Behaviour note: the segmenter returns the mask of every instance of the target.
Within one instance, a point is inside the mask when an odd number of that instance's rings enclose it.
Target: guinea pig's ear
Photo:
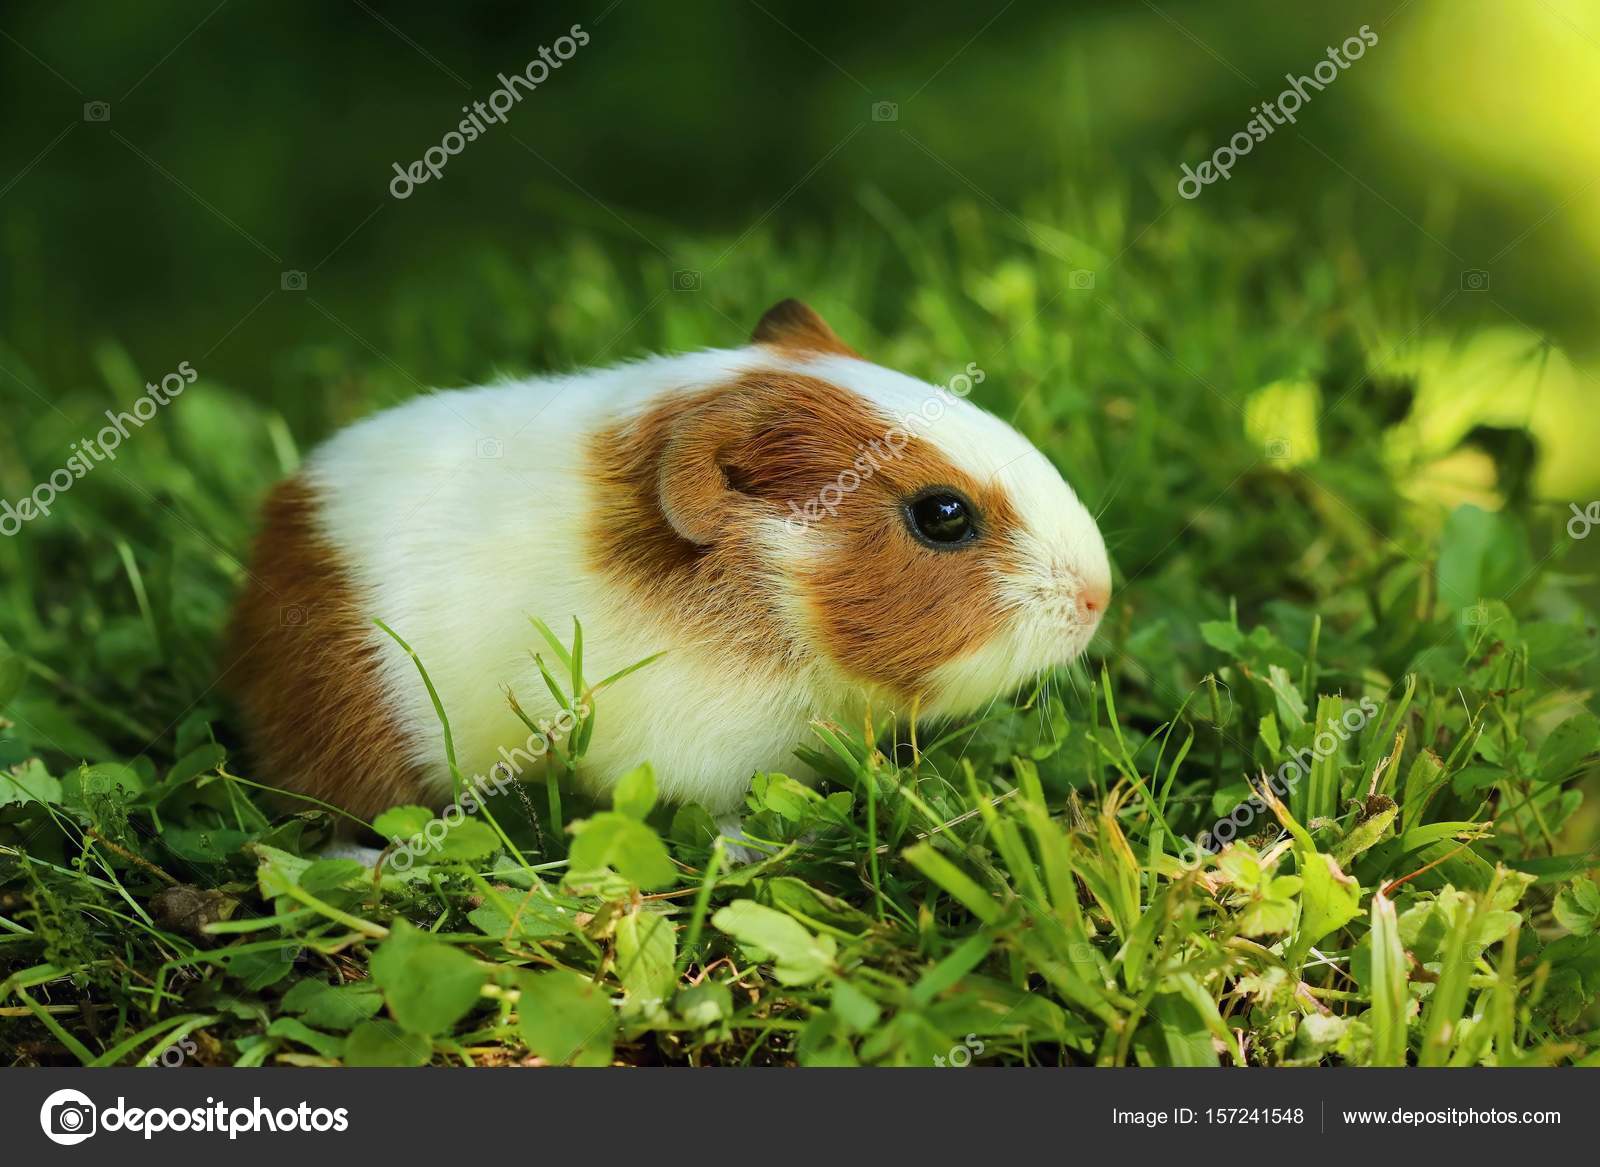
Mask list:
[[[752,521],[787,513],[785,502],[812,496],[851,464],[860,449],[883,434],[886,424],[850,394],[829,383],[788,373],[757,373],[675,416],[662,451],[657,482],[659,506],[679,536],[699,545],[711,544],[731,529],[747,529]]]
[[[757,324],[751,341],[813,354],[829,353],[851,357],[859,357],[810,306],[796,299],[785,299],[768,309]]]
[[[657,482],[660,507],[671,526],[682,538],[699,545],[711,544],[742,509],[753,507],[755,501],[742,494],[730,477],[725,464],[728,453],[740,445],[760,425],[763,412],[755,401],[743,393],[731,392],[692,408],[675,420],[662,453]]]

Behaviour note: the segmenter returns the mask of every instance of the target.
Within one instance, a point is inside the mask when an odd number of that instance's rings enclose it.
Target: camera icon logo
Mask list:
[[[1480,604],[1461,609],[1461,618],[1464,625],[1476,627],[1489,624],[1489,616],[1487,608]]]
[[[1490,290],[1490,273],[1481,269],[1470,269],[1462,271],[1460,279],[1460,288],[1464,291],[1484,292]]]
[[[671,285],[672,290],[681,292],[690,291],[699,291],[702,287],[702,275],[700,271],[684,269],[672,272]]]
[[[873,121],[882,123],[895,122],[899,120],[899,107],[898,103],[887,101],[879,101],[873,103],[871,107],[871,117]]]
[[[504,445],[500,439],[492,437],[486,437],[479,440],[476,445],[476,454],[479,459],[498,459],[502,457],[504,452]]]
[[[1268,460],[1277,461],[1288,461],[1292,455],[1292,447],[1290,441],[1284,438],[1275,438],[1265,443],[1265,456]]]
[[[281,290],[287,292],[303,292],[307,290],[307,274],[303,271],[291,269],[281,272],[280,283]]]
[[[111,107],[108,102],[100,101],[90,101],[83,104],[83,121],[88,122],[108,122],[111,118]]]
[[[1096,285],[1096,276],[1094,270],[1082,269],[1076,269],[1069,273],[1068,282],[1070,290],[1093,290]]]
[[[285,605],[280,608],[280,626],[288,628],[298,628],[306,626],[308,619],[308,611],[301,605]]]
[[[97,1130],[97,1107],[86,1095],[74,1089],[62,1089],[54,1092],[45,1099],[40,1111],[41,1128],[48,1139],[59,1145],[76,1145],[93,1136]]]

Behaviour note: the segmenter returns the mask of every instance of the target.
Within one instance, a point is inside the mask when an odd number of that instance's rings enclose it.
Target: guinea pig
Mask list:
[[[264,780],[369,818],[397,803],[443,806],[453,794],[439,718],[413,658],[374,622],[382,619],[420,658],[447,715],[463,776],[522,771],[529,732],[507,702],[508,690],[531,717],[548,721],[559,712],[532,655],[549,652],[529,616],[561,631],[582,620],[584,676],[595,680],[662,654],[594,696],[594,727],[576,779],[597,796],[642,761],[652,762],[660,796],[726,816],[739,807],[755,772],[808,776],[791,753],[817,718],[948,717],[969,713],[1082,653],[1110,598],[1109,558],[1093,518],[1050,462],[1011,426],[965,400],[976,366],[945,389],[867,362],[806,305],[788,299],[763,316],[748,347],[650,358],[605,369],[423,395],[344,429],[271,492],[233,621],[227,678]]]

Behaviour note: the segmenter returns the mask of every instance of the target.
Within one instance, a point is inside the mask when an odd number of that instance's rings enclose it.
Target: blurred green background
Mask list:
[[[216,652],[264,492],[333,429],[426,389],[744,340],[765,307],[789,295],[809,300],[866,356],[938,383],[974,363],[988,372],[973,400],[1016,423],[1061,469],[1101,524],[1118,595],[1082,668],[1062,672],[1061,697],[1007,703],[942,738],[947,756],[916,779],[945,840],[986,827],[977,793],[1036,766],[1053,800],[1070,790],[1126,824],[1149,869],[1123,872],[1155,894],[1161,848],[1225,815],[1336,694],[1382,698],[1403,722],[1392,755],[1409,834],[1426,779],[1432,842],[1386,841],[1353,869],[1365,885],[1421,896],[1427,879],[1487,887],[1490,861],[1516,863],[1554,885],[1593,866],[1600,829],[1594,756],[1600,608],[1600,440],[1600,136],[1600,4],[1595,0],[1161,0],[882,4],[612,0],[555,4],[373,0],[3,1],[0,30],[0,777],[24,761],[60,799],[0,795],[1,842],[19,833],[64,875],[94,852],[73,819],[159,863],[238,873],[246,840],[311,847],[304,818],[270,824],[241,791],[282,782],[241,750]],[[72,877],[38,935],[7,933],[12,959],[103,970],[124,1020],[150,1007],[143,972],[182,948],[107,914],[94,881]],[[1592,882],[1549,917],[1531,895],[1523,934],[1577,931],[1530,983],[1559,1029],[1591,1028],[1598,984]],[[7,530],[8,508],[61,474],[71,449],[180,366],[197,382],[24,530]],[[590,41],[431,180],[396,200],[391,179],[577,23]],[[1364,28],[1373,45],[1195,199],[1178,183],[1282,92]],[[874,808],[847,846],[804,861],[819,887],[884,916]],[[1374,794],[1391,746],[1379,740],[1317,794],[1316,830],[1336,828],[1337,794]],[[903,947],[871,941],[870,958],[898,979],[926,959],[951,969],[924,902]],[[1205,967],[1219,999],[1246,1000],[1234,972],[1268,970],[1230,945]],[[1299,993],[1253,1018],[1252,1049],[1287,1041]],[[1167,766],[1157,815],[1123,795]],[[104,801],[77,763],[109,764],[121,784]],[[912,878],[894,911],[909,923],[934,885]],[[1175,907],[1170,938],[1214,915]],[[1019,985],[1041,948],[1004,955]],[[1177,967],[1125,943],[1152,976]],[[545,498],[518,498],[537,536]],[[470,458],[479,434],[439,433]]]
[[[1600,88],[1600,6],[1581,0],[1386,0],[1306,6],[1255,0],[864,4],[757,2],[526,4],[497,0],[449,5],[358,0],[204,0],[135,4],[9,2],[0,13],[0,349],[6,376],[57,400],[105,377],[109,361],[154,380],[183,362],[282,413],[301,442],[371,408],[372,386],[351,383],[377,361],[396,378],[379,396],[560,364],[581,364],[673,345],[737,342],[769,298],[808,289],[760,287],[763,248],[831,277],[855,262],[868,272],[840,330],[881,335],[917,325],[915,246],[895,246],[898,227],[969,215],[1015,239],[1039,265],[1100,271],[1100,289],[1115,296],[1114,253],[1159,222],[1170,240],[1186,215],[1237,226],[1242,269],[1268,238],[1370,290],[1379,313],[1357,324],[1393,374],[1413,379],[1419,408],[1403,441],[1412,455],[1445,457],[1479,425],[1532,433],[1536,492],[1560,511],[1599,490],[1595,315],[1600,281],[1600,141],[1591,130]],[[392,165],[419,158],[478,100],[577,22],[593,39],[565,66],[404,202],[389,196]],[[1177,177],[1243,128],[1252,108],[1366,24],[1379,43],[1194,202],[1177,197]],[[596,294],[620,299],[633,326],[600,351],[569,351],[560,338]],[[665,296],[699,295],[705,328],[678,336],[652,319]],[[566,289],[538,273],[575,255],[612,278]],[[1440,472],[1464,498],[1493,481],[1490,469],[1459,457]],[[1096,240],[1047,226],[1072,219],[1116,218]],[[678,270],[698,272],[697,292],[671,290]],[[284,271],[307,272],[305,290],[285,289]]]

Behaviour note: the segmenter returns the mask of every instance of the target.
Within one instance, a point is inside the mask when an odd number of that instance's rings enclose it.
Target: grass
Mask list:
[[[486,256],[470,285],[397,294],[390,331],[357,343],[322,304],[264,398],[206,377],[171,404],[0,550],[0,1043],[9,1064],[1331,1064],[1592,1064],[1600,1059],[1600,893],[1592,879],[1600,819],[1582,795],[1600,744],[1593,551],[1564,535],[1566,503],[1540,499],[1521,447],[1480,435],[1469,482],[1443,481],[1411,408],[1427,369],[1405,366],[1413,345],[1470,342],[1478,321],[1419,310],[1456,276],[1413,256],[1372,268],[1334,227],[1310,236],[1278,221],[1212,221],[1194,209],[1135,223],[1121,198],[1057,198],[997,231],[969,204],[914,224],[869,190],[861,228],[789,243],[682,239],[677,264],[625,257],[583,239],[525,272]],[[536,613],[528,634],[553,690],[590,709],[552,758],[404,871],[318,857],[334,815],[313,804],[287,814],[263,797],[274,776],[250,769],[215,685],[214,651],[259,497],[317,436],[432,383],[606,360],[653,349],[736,344],[767,302],[802,294],[875,359],[940,382],[975,360],[988,374],[975,399],[1030,433],[1099,513],[1118,571],[1115,605],[1087,660],[966,722],[932,729],[823,723],[797,748],[827,776],[815,790],[776,774],[754,779],[745,828],[768,857],[735,864],[699,809],[658,806],[648,766],[629,776],[610,806],[586,806],[560,780],[607,718],[604,686],[585,679],[570,613]],[[146,381],[111,343],[98,350],[99,385],[42,386],[14,351],[0,352],[0,497],[19,499]],[[403,842],[429,814],[400,807],[377,824]],[[704,270],[699,292],[668,292],[670,265]],[[1276,788],[1260,780],[1299,755],[1306,773]],[[1549,350],[1533,342],[1524,357],[1535,384]]]

